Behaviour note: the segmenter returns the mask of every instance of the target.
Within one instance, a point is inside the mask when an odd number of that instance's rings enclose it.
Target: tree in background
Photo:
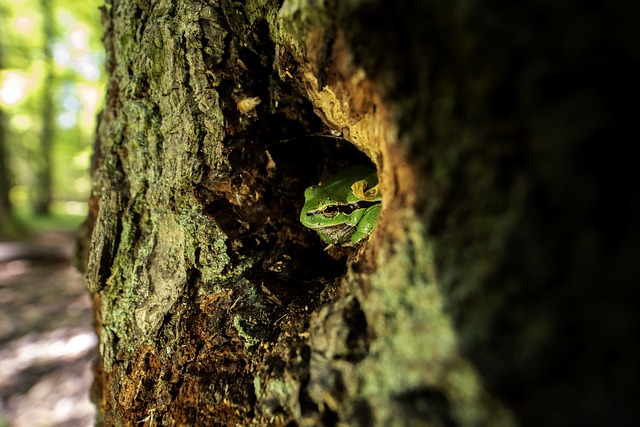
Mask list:
[[[36,155],[38,159],[36,163],[33,209],[37,215],[49,215],[53,194],[52,170],[53,166],[52,155],[55,128],[54,121],[55,67],[53,55],[53,46],[55,34],[55,12],[53,8],[53,3],[49,0],[40,0],[42,23],[42,53],[44,65],[44,78],[42,82],[42,91],[41,98],[42,102],[40,142]]]
[[[13,214],[9,197],[9,190],[11,186],[9,179],[8,167],[9,161],[8,156],[8,152],[5,147],[6,136],[5,133],[5,115],[2,108],[0,106],[0,239],[1,239],[9,235],[9,232],[14,226]],[[1,45],[0,48],[0,69],[2,68],[1,63]]]
[[[4,156],[11,159],[2,170],[10,183],[6,188],[6,199],[12,204],[14,216],[28,228],[47,223],[75,228],[86,211],[85,201],[90,187],[88,173],[91,144],[95,127],[95,115],[102,95],[101,68],[103,48],[100,41],[99,0],[69,4],[53,0],[18,0],[4,4],[1,46],[4,54],[4,70],[0,71],[0,103],[6,119],[5,124]],[[51,220],[46,218],[47,213],[53,213]]]
[[[5,146],[6,142],[6,134],[5,115],[0,105],[0,240],[10,237],[15,237],[15,233],[16,227],[10,200],[9,195],[9,190],[11,186],[10,177],[8,171],[9,160],[8,157],[8,151]],[[1,45],[0,48],[0,69],[2,69],[1,62]]]
[[[6,115],[0,103],[0,240],[9,237],[14,237],[15,233],[15,226],[9,193],[11,185],[9,170],[9,152],[6,146],[7,142]],[[3,3],[0,3],[0,73],[4,68],[4,41],[6,24],[4,17],[6,12]]]

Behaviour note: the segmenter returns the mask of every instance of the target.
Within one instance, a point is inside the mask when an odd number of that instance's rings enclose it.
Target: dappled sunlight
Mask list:
[[[95,409],[89,398],[92,377],[91,366],[97,355],[97,338],[92,328],[91,315],[91,299],[85,288],[82,274],[69,265],[73,236],[68,233],[47,233],[34,237],[31,242],[0,242],[0,425],[21,426],[56,426],[65,425],[82,427],[94,425]]]
[[[32,368],[65,363],[79,359],[89,354],[93,354],[97,340],[94,332],[89,328],[62,328],[42,333],[31,333],[13,341],[0,349],[0,359],[2,363],[0,367],[0,388],[10,387],[14,382],[19,381],[19,377],[27,370]]]
[[[60,210],[66,214],[70,215],[83,216],[87,215],[88,209],[87,204],[82,202],[74,201],[67,201],[61,203]]]
[[[12,20],[12,27],[15,31],[20,32],[26,34],[32,34],[37,30],[37,26],[39,25],[37,21],[33,15],[21,15]]]
[[[67,4],[63,2],[36,2],[32,0],[17,0],[2,5],[0,13],[0,114],[8,126],[1,128],[0,162],[6,170],[0,177],[0,189],[11,194],[9,201],[14,209],[9,209],[27,230],[31,229],[30,219],[34,214],[42,216],[61,212],[65,215],[86,213],[74,203],[86,203],[91,186],[86,184],[89,174],[89,161],[75,162],[76,155],[90,150],[96,127],[96,118],[104,98],[104,49],[101,41],[100,6],[103,2],[95,0]],[[17,234],[0,228],[0,241],[4,236],[13,236]],[[0,211],[0,218],[8,213]]]
[[[24,73],[17,71],[10,71],[6,70],[0,76],[0,102],[6,107],[11,107],[16,105],[23,101],[27,95],[30,84],[30,77]]]
[[[0,385],[3,401],[0,405],[0,424],[2,420],[3,412],[8,415],[12,426],[55,426],[60,425],[91,426],[95,417],[95,409],[89,399],[88,390],[92,381],[91,360],[95,352],[96,336],[90,328],[69,328],[56,330],[39,334],[33,333],[12,342],[0,351]],[[5,397],[5,393],[22,389],[27,385],[31,385],[26,393],[14,393]]]
[[[84,284],[83,275],[70,265],[76,231],[86,216],[91,183],[89,173],[92,144],[104,93],[103,52],[99,7],[103,2],[99,0],[72,2],[14,0],[0,4],[0,124],[0,130],[0,426],[92,426],[95,418],[95,409],[89,398],[92,377],[91,366],[97,354],[97,341],[92,324],[92,302]]]
[[[28,131],[33,125],[33,119],[29,115],[25,114],[15,114],[10,118],[9,125],[11,129],[18,133],[22,133]]]

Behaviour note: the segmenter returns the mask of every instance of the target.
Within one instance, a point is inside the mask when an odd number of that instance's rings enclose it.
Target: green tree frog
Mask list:
[[[304,191],[305,203],[300,214],[300,220],[303,225],[317,232],[320,238],[326,243],[345,246],[353,246],[370,234],[374,227],[380,211],[381,203],[381,195],[378,189],[378,179],[375,171],[365,166],[355,165],[344,169],[323,183],[309,187]]]

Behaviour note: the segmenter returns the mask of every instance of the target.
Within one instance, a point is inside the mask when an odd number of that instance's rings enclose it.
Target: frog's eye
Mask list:
[[[331,205],[324,207],[321,211],[323,215],[328,218],[332,218],[336,216],[339,212],[339,208],[335,205]]]

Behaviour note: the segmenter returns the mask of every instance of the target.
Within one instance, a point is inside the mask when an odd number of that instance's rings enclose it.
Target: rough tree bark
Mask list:
[[[95,396],[103,425],[322,425],[533,426],[597,424],[623,425],[639,414],[630,397],[637,394],[637,347],[632,340],[637,329],[632,280],[637,278],[638,190],[620,191],[622,183],[632,182],[632,162],[618,143],[633,112],[640,51],[634,29],[638,13],[633,2],[613,1],[601,6],[579,2],[486,2],[284,1],[112,0],[103,11],[109,82],[95,148],[93,196],[80,258],[94,302],[101,357],[96,369]],[[384,204],[376,230],[365,243],[355,249],[325,251],[319,239],[297,221],[304,188],[343,165],[370,161],[379,172]],[[343,134],[345,140],[303,136],[325,131]],[[261,103],[251,110],[240,101],[259,96]],[[606,214],[617,211],[615,224]]]

